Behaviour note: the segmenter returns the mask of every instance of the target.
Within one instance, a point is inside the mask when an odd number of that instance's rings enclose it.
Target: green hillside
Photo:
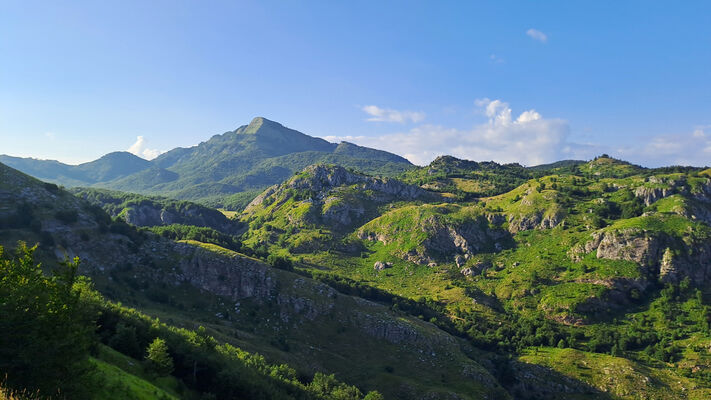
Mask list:
[[[704,345],[711,344],[709,296],[711,243],[711,181],[701,168],[676,167],[647,169],[603,156],[586,163],[568,162],[528,169],[515,165],[470,162],[443,156],[428,166],[407,172],[402,179],[443,195],[438,199],[400,199],[364,208],[373,194],[364,187],[355,194],[347,183],[322,188],[312,182],[306,191],[294,193],[290,181],[259,196],[241,216],[249,226],[244,242],[291,259],[297,269],[355,295],[388,301],[396,307],[465,337],[484,350],[515,355],[519,360],[508,364],[506,389],[517,398],[633,398],[642,389],[648,398],[705,398],[711,389],[710,376],[699,372],[711,366]],[[324,217],[324,203],[336,192],[341,215],[359,214],[369,216],[339,227]],[[621,370],[610,376],[607,365],[618,361]],[[578,356],[570,358],[556,358],[560,348]],[[549,351],[534,353],[541,345],[555,348]],[[637,378],[649,383],[626,383]]]
[[[702,168],[674,167],[647,169],[603,156],[589,162],[564,162],[533,168],[440,157],[432,165],[405,172],[400,178],[375,176],[333,164],[313,164],[262,192],[239,213],[225,213],[184,201],[91,189],[75,189],[76,196],[0,164],[0,245],[11,250],[20,240],[40,244],[33,257],[44,266],[48,287],[60,285],[58,261],[79,256],[79,272],[91,278],[97,293],[82,283],[81,311],[100,313],[77,321],[94,321],[93,346],[73,359],[102,376],[93,394],[114,392],[136,398],[361,398],[374,389],[391,399],[541,399],[707,398],[711,393],[711,304],[711,176]],[[164,341],[174,365],[168,375],[156,376],[145,354],[157,338]],[[21,379],[7,381],[10,389],[35,388],[11,363],[0,366]],[[146,223],[150,214],[183,219]],[[10,331],[22,318],[3,318]],[[143,206],[144,220],[129,216]],[[3,290],[16,297],[16,283]],[[255,135],[261,126],[238,133]],[[4,262],[16,262],[7,250]]]
[[[215,245],[189,240],[175,242],[135,228],[118,219],[112,219],[101,209],[52,185],[47,184],[0,165],[0,242],[6,249],[16,248],[18,239],[40,244],[34,255],[50,273],[66,255],[82,260],[78,271],[90,277],[101,295],[84,290],[89,320],[97,318],[95,339],[140,362],[148,345],[156,336],[166,341],[174,363],[172,375],[179,384],[157,381],[138,370],[126,370],[119,361],[89,352],[85,359],[107,378],[93,392],[102,394],[115,389],[104,385],[112,384],[128,397],[150,393],[189,398],[195,393],[220,398],[283,398],[356,399],[375,389],[389,398],[412,398],[413,394],[432,397],[456,395],[463,398],[508,396],[484,365],[490,356],[431,324],[383,305],[343,294],[326,285],[294,273],[270,267],[267,263]],[[8,381],[12,387],[34,388],[37,382],[10,366],[4,365],[17,380]],[[11,331],[14,323],[3,310],[3,319]],[[199,337],[211,338],[207,347],[199,345]],[[12,284],[6,288],[22,292],[22,288]],[[32,340],[25,332],[21,337]]]

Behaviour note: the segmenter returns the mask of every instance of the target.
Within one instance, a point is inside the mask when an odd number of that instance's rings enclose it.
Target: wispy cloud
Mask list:
[[[415,123],[423,121],[425,117],[424,112],[406,111],[401,111],[390,109],[386,109],[373,105],[369,105],[362,107],[362,111],[371,116],[366,121],[375,122],[389,122],[404,123],[411,122]]]
[[[149,149],[147,146],[147,142],[144,136],[138,136],[135,143],[128,148],[127,151],[135,155],[143,158],[148,160],[152,160],[161,154],[165,152],[160,150],[154,149]]]
[[[505,62],[505,60],[499,56],[495,54],[491,54],[489,57],[490,61],[496,64],[500,64]]]
[[[533,39],[539,41],[543,43],[547,42],[548,38],[548,36],[544,33],[536,29],[531,28],[526,31],[526,34]]]
[[[698,127],[690,132],[674,134],[660,135],[652,137],[633,145],[624,145],[614,150],[611,154],[615,154],[624,159],[647,166],[685,165],[702,166],[711,166],[711,127]]]

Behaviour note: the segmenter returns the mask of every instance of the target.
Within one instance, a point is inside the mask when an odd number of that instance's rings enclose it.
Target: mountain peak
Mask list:
[[[246,127],[242,133],[249,134],[256,134],[260,133],[265,128],[269,128],[286,129],[283,125],[277,122],[258,116],[258,117],[253,118],[251,122]]]

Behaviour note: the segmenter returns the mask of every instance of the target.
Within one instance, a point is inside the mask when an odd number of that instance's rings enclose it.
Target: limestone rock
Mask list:
[[[389,262],[377,261],[374,264],[374,270],[379,271],[381,271],[387,268],[391,268],[393,265],[393,264]]]

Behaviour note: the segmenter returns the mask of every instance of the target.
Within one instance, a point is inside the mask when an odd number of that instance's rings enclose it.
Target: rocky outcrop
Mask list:
[[[557,373],[550,368],[535,364],[518,361],[511,361],[509,367],[514,379],[508,389],[514,398],[519,399],[555,399],[578,398],[608,398],[601,391],[579,380],[574,379],[563,374]]]
[[[707,178],[703,184],[699,185],[697,189],[692,193],[693,199],[706,203],[711,203],[711,179]]]
[[[374,270],[379,271],[381,271],[387,268],[391,268],[393,265],[393,264],[389,262],[377,261],[374,264]]]
[[[127,207],[122,213],[123,219],[128,223],[135,226],[156,226],[176,224],[192,225],[202,227],[207,227],[230,234],[235,233],[239,231],[239,224],[228,219],[218,211],[197,205],[189,205],[179,208],[168,206],[164,206],[159,203],[147,202]]]
[[[407,184],[395,179],[374,177],[353,172],[339,166],[314,165],[307,168],[299,174],[281,185],[271,187],[252,201],[244,211],[247,218],[261,208],[271,207],[272,212],[278,211],[282,204],[290,198],[297,196],[302,204],[307,202],[312,212],[300,216],[304,223],[320,225],[339,231],[359,225],[376,216],[378,207],[394,201],[446,201],[441,195],[429,192],[419,187]]]
[[[637,187],[634,191],[635,196],[639,198],[648,206],[661,199],[676,194],[690,195],[693,199],[704,202],[711,202],[711,179],[706,178],[706,181],[696,186],[690,191],[689,187],[685,179],[671,179],[667,177],[660,177],[652,176],[646,179],[649,181],[644,185]]]
[[[708,240],[696,241],[689,239],[683,240],[673,237],[666,233],[648,231],[632,228],[628,229],[600,231],[593,234],[590,241],[586,242],[582,247],[576,247],[569,253],[574,260],[582,257],[585,253],[596,252],[597,258],[631,261],[639,265],[642,270],[647,276],[656,278],[666,282],[677,282],[687,277],[694,283],[698,285],[704,285],[711,282],[711,244]]]
[[[397,254],[403,259],[421,265],[436,264],[436,260],[457,261],[457,256],[466,259],[477,253],[484,251],[501,251],[511,239],[510,234],[505,230],[490,225],[485,217],[455,224],[451,224],[437,216],[432,216],[417,222],[413,227],[412,231],[404,232],[398,231],[386,232],[367,225],[356,233],[361,240],[378,241],[386,245],[396,242],[404,235],[410,235],[414,232],[421,232],[421,242],[415,247]],[[463,262],[459,262],[460,267]]]
[[[347,226],[351,225],[354,221],[358,221],[362,219],[366,212],[365,208],[360,204],[347,202],[335,196],[329,196],[324,202],[322,208],[322,218],[328,225]]]
[[[251,298],[261,301],[270,301],[274,299],[276,286],[276,281],[273,273],[261,262],[237,255],[231,257],[219,256],[211,252],[191,245],[178,243],[174,245],[173,251],[180,255],[180,261],[175,265],[176,271],[174,278],[176,284],[185,282],[214,294],[236,300]]]
[[[661,257],[661,239],[656,235],[652,235],[636,229],[626,229],[619,231],[609,231],[593,235],[593,240],[586,245],[586,249],[596,248],[597,258],[601,258],[632,261],[644,267],[651,267],[658,264]]]
[[[272,195],[276,192],[280,185],[272,185],[252,200],[246,207],[244,211],[247,212],[258,206],[263,204],[266,198]]]
[[[308,166],[302,174],[283,184],[288,188],[309,190],[316,193],[329,191],[337,187],[357,185],[360,190],[375,192],[375,198],[381,201],[387,201],[392,198],[404,200],[429,199],[439,198],[439,196],[413,185],[406,184],[396,179],[374,177],[351,172],[340,166],[319,165]]]
[[[679,279],[679,272],[677,262],[675,262],[673,254],[670,248],[666,248],[662,257],[659,274],[661,279],[665,280],[678,281]]]
[[[675,189],[664,187],[665,188],[655,187],[650,187],[640,186],[635,189],[634,195],[642,200],[647,207],[660,199],[667,197],[675,193]]]
[[[543,214],[542,211],[528,215],[520,215],[510,214],[507,219],[509,224],[508,227],[509,231],[513,234],[527,230],[540,229],[550,229],[556,227],[563,221],[564,217],[563,213],[553,213]]]

